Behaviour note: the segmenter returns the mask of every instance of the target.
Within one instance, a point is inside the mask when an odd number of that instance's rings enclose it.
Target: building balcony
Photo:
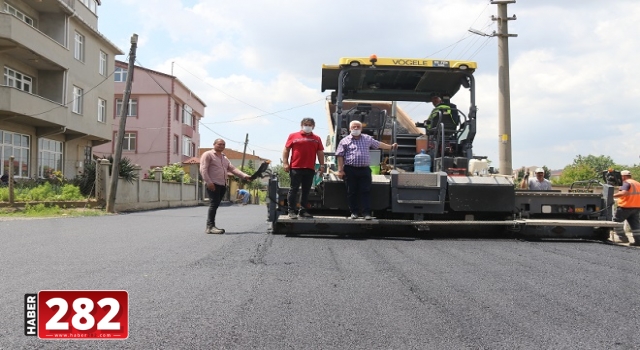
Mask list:
[[[70,54],[68,49],[56,40],[37,29],[23,22],[10,14],[0,13],[0,54],[6,55],[10,58],[32,67],[38,70],[57,71],[67,70],[65,62],[68,62]],[[64,25],[64,21],[60,21],[60,26]]]
[[[0,86],[0,121],[10,121],[15,123],[38,127],[51,127],[66,126],[68,121],[68,107],[50,100],[7,86]]]
[[[35,128],[36,135],[45,135],[53,132],[64,134],[67,141],[81,137],[91,141],[96,145],[108,142],[111,137],[111,124],[98,123],[89,115],[78,115],[70,112],[68,107],[42,97],[35,95],[7,86],[0,86],[0,125],[4,122],[10,122]]]

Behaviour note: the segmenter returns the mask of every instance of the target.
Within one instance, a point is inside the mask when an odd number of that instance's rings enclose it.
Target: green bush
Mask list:
[[[25,193],[21,193],[21,197],[24,198],[24,201],[42,201],[53,198],[56,194],[52,185],[48,181],[46,183],[30,190]]]
[[[93,161],[89,162],[85,162],[83,172],[79,175],[73,180],[73,184],[77,186],[82,194],[87,197],[95,195],[94,191],[96,172],[96,163]]]
[[[43,201],[75,201],[84,200],[85,196],[81,192],[80,188],[72,184],[58,185],[53,185],[49,182],[43,182],[45,183],[33,188],[19,187],[14,188],[14,196],[16,202]],[[0,190],[0,201],[9,201],[9,192],[8,187],[2,187]]]
[[[83,172],[72,181],[72,183],[80,188],[82,195],[86,197],[95,195],[94,190],[95,186],[96,168],[96,163],[92,161],[90,162],[86,162]],[[138,178],[137,172],[134,168],[134,164],[131,163],[130,159],[124,157],[120,159],[119,168],[119,177],[120,177],[131,183]],[[108,159],[110,164],[109,169],[110,174],[112,170],[113,156],[106,157],[102,157]]]
[[[69,184],[65,184],[62,188],[60,196],[60,200],[65,201],[71,201],[84,200],[84,197],[80,190],[80,188],[76,186]]]
[[[166,182],[180,182],[182,174],[185,172],[180,163],[176,163],[162,167],[162,180]],[[182,179],[183,183],[191,183],[192,180],[189,174],[184,174],[184,178]],[[155,172],[152,171],[150,175],[149,174],[149,179],[155,179]]]

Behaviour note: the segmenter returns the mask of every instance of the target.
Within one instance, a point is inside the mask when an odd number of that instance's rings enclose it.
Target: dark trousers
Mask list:
[[[634,239],[640,239],[640,208],[627,208],[617,207],[613,220],[613,221],[618,222],[622,222],[627,221],[631,229]],[[625,228],[615,228],[615,233],[620,237],[626,236],[624,229]]]
[[[298,191],[301,185],[301,208],[306,209],[308,204],[308,198],[313,181],[315,173],[314,169],[290,169],[290,175],[291,183],[289,192],[287,197],[289,209],[291,211],[295,211],[297,206]]]
[[[215,226],[215,221],[217,210],[221,202],[223,197],[226,192],[226,186],[215,184],[215,190],[211,191],[208,187],[207,192],[210,202],[208,213],[207,222],[207,227]]]
[[[345,181],[347,188],[347,197],[350,210],[352,214],[370,215],[370,194],[372,181],[371,168],[369,167],[356,167],[344,165]]]

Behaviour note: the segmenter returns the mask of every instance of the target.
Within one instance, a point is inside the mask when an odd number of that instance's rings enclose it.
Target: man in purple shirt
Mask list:
[[[357,219],[359,214],[363,215],[365,220],[371,220],[370,199],[370,193],[372,180],[369,151],[371,149],[377,149],[390,150],[398,147],[396,143],[391,145],[378,141],[369,135],[362,133],[362,122],[355,120],[349,124],[350,134],[342,139],[338,145],[335,155],[337,156],[338,164],[338,171],[337,176],[345,180],[347,188],[348,203],[351,214],[350,219]]]

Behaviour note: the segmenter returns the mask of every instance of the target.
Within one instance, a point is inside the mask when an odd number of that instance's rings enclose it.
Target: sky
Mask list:
[[[320,88],[322,64],[336,64],[341,57],[366,57],[425,58],[476,61],[477,133],[474,144],[474,155],[487,156],[494,166],[499,166],[498,85],[498,39],[469,33],[469,27],[490,34],[498,28],[491,17],[497,15],[497,7],[488,0],[396,0],[392,1],[286,0],[183,0],[104,0],[99,8],[99,31],[126,53],[115,58],[126,62],[132,34],[138,34],[136,65],[175,76],[206,103],[205,116],[200,122],[201,147],[210,147],[216,138],[225,138],[228,148],[242,151],[248,133],[248,151],[278,164],[288,135],[299,130],[301,118],[315,118],[315,132],[324,140],[329,133],[325,103],[329,91],[323,93]],[[518,18],[508,22],[509,33],[518,34],[508,40],[509,58],[512,168],[537,165],[559,170],[572,163],[578,155],[609,156],[618,164],[631,166],[640,163],[638,109],[635,105],[640,99],[640,89],[635,76],[640,44],[638,37],[640,3],[636,0],[597,1],[593,0],[519,0],[508,6],[507,14]],[[425,120],[433,106],[420,103],[398,103],[416,122]],[[468,97],[458,94],[451,100],[460,108],[468,105]]]

